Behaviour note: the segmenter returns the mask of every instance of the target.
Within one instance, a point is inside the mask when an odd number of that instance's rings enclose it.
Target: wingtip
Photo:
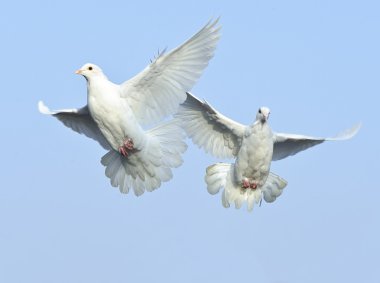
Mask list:
[[[358,133],[362,126],[362,122],[360,122],[355,125],[354,126],[352,129],[353,130],[352,133],[352,137],[356,135]]]
[[[45,114],[50,114],[50,110],[49,109],[43,102],[44,101],[39,101],[38,104],[38,109],[40,113]]]
[[[219,15],[217,18],[211,17],[203,27],[201,30],[211,30],[217,33],[219,33],[220,29],[221,29],[220,20],[221,17]]]
[[[336,139],[345,140],[353,138],[359,131],[362,126],[362,122],[359,122],[349,129],[343,132],[336,136]]]
[[[209,19],[208,24],[214,26],[219,23],[221,17],[220,15],[215,18],[214,16],[210,18],[210,21]]]

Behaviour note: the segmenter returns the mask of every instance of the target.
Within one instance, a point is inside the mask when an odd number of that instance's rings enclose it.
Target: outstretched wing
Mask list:
[[[307,149],[311,147],[322,143],[325,141],[329,141],[346,140],[352,138],[359,130],[362,124],[358,124],[333,138],[325,138],[311,137],[302,135],[290,134],[278,133],[274,133],[274,144],[272,161],[280,160],[289,156],[295,155],[299,152]]]
[[[167,54],[162,53],[149,65],[141,72],[121,85],[122,92],[121,96],[126,98],[139,123],[146,125],[156,122],[168,115],[175,113],[179,104],[183,102],[186,98],[185,92],[190,90],[201,75],[203,71],[207,66],[210,59],[213,57],[215,48],[220,36],[219,32],[220,28],[216,26],[219,19],[208,23],[196,34],[183,44]]]
[[[99,142],[100,146],[110,151],[111,147],[107,141],[90,115],[87,106],[79,109],[67,109],[52,111],[40,100],[38,104],[39,111],[43,114],[51,115],[55,117],[59,120],[66,126],[70,128],[76,132],[84,135]]]
[[[227,118],[217,111],[205,101],[204,102],[187,92],[187,100],[181,105],[177,114],[175,115],[176,119],[180,119],[183,127],[188,135],[193,141],[197,145],[213,155],[220,158],[231,158],[237,155],[240,148],[242,139],[245,131],[246,126]]]

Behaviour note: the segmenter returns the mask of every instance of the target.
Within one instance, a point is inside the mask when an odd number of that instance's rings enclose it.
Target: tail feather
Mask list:
[[[228,208],[232,202],[237,209],[241,208],[246,201],[247,205],[247,209],[250,211],[254,208],[254,203],[259,204],[263,195],[266,202],[273,202],[282,192],[287,183],[284,179],[272,173],[270,173],[266,182],[263,187],[254,190],[241,188],[240,184],[236,183],[234,178],[234,168],[233,164],[223,163],[218,163],[208,167],[206,170],[205,180],[207,184],[207,189],[210,194],[217,194],[222,189],[224,189],[222,193],[222,203],[224,207]]]
[[[105,173],[110,180],[112,186],[119,187],[120,192],[127,193],[133,188],[135,195],[139,196],[146,191],[150,192],[161,186],[162,182],[167,182],[173,177],[171,169],[180,166],[183,162],[181,155],[188,148],[184,141],[185,137],[183,130],[179,126],[177,121],[172,121],[164,123],[146,132],[147,141],[145,147],[138,151],[131,154],[126,158],[121,155],[116,151],[112,150],[107,153],[102,157],[101,162],[106,168]]]
[[[264,185],[262,189],[263,193],[264,200],[269,203],[274,202],[278,196],[279,197],[282,194],[283,190],[287,184],[287,181],[277,175],[273,173],[270,173],[265,184]]]
[[[226,163],[218,163],[207,167],[206,172],[205,180],[207,184],[207,189],[209,193],[213,195],[218,193],[220,190],[226,186],[227,176],[230,170],[231,165]]]

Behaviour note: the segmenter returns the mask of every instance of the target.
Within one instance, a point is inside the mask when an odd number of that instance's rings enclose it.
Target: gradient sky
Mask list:
[[[336,282],[380,282],[380,215],[379,155],[380,33],[379,1],[280,1],[130,1],[106,1],[102,4],[86,1],[4,1],[0,10],[2,108],[0,114],[1,146],[2,150],[0,204],[0,282],[166,282],[252,282],[275,283]],[[358,135],[350,141],[326,143],[272,165],[272,171],[289,181],[283,195],[271,204],[264,203],[249,213],[244,209],[222,208],[220,197],[208,195],[203,179],[206,167],[218,160],[189,143],[183,166],[174,171],[174,179],[156,191],[137,198],[133,194],[123,195],[110,185],[99,160],[105,152],[97,143],[66,128],[55,119],[37,113],[37,101],[42,100],[53,109],[83,106],[86,102],[86,82],[73,72],[87,62],[98,63],[112,81],[119,83],[140,72],[159,49],[175,47],[191,36],[211,18],[221,16],[222,37],[214,58],[193,91],[198,96],[204,98],[224,114],[242,123],[252,123],[258,107],[264,105],[271,108],[270,124],[275,131],[330,137],[360,121],[364,124]]]

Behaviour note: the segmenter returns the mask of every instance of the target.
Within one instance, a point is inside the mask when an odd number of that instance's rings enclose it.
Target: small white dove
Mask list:
[[[268,122],[270,111],[268,107],[262,107],[258,110],[255,121],[252,125],[246,126],[225,117],[205,101],[200,100],[188,92],[187,98],[175,116],[180,120],[184,129],[193,142],[206,151],[219,158],[236,158],[235,163],[219,163],[209,166],[206,170],[205,180],[207,184],[207,189],[210,194],[215,194],[224,188],[222,195],[222,202],[224,207],[229,207],[232,202],[239,209],[246,201],[249,211],[253,209],[254,202],[259,203],[263,197],[266,202],[273,202],[282,192],[287,183],[284,179],[270,172],[271,161],[279,160],[295,154],[308,148],[327,141],[351,139],[358,131],[360,124],[333,138],[318,138],[300,135],[279,133],[272,132]]]
[[[41,113],[52,115],[73,130],[97,141],[109,152],[102,157],[101,162],[106,168],[105,173],[110,179],[112,186],[118,187],[122,193],[128,193],[131,187],[137,196],[160,187],[161,183],[172,179],[172,169],[181,165],[183,161],[181,155],[188,148],[184,141],[185,135],[176,120],[158,123],[164,118],[175,113],[178,109],[179,104],[186,100],[186,92],[192,88],[214,54],[215,49],[220,36],[217,20],[209,22],[198,32],[187,41],[167,54],[161,53],[141,72],[129,80],[119,85],[109,81],[100,68],[94,64],[88,63],[75,72],[84,76],[87,81],[87,106],[79,109],[70,109],[51,111],[40,101],[38,106]],[[154,123],[156,127],[146,130],[142,126]]]

